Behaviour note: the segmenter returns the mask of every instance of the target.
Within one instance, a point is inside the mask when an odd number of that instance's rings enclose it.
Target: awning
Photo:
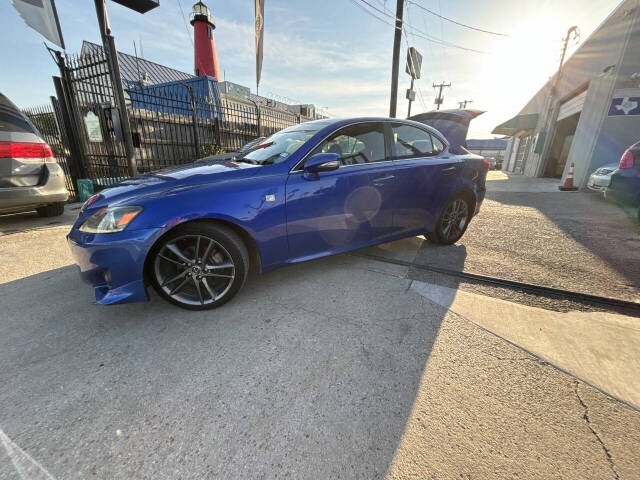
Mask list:
[[[539,114],[529,114],[525,115],[519,115],[495,127],[492,133],[497,134],[512,136],[517,132],[521,130],[525,130],[534,129],[538,122]]]

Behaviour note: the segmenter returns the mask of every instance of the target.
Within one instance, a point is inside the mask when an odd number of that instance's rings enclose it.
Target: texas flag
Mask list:
[[[65,47],[63,38],[55,6],[54,0],[13,0],[13,6],[19,13],[27,25],[34,29],[50,41],[64,49]]]
[[[620,98],[613,98],[609,108],[608,116],[633,116],[640,115],[640,96],[632,97],[634,96],[625,96]]]

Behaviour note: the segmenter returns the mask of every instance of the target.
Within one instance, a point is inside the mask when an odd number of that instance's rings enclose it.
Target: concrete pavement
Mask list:
[[[440,478],[636,478],[640,467],[640,414],[480,327],[455,311],[460,306],[430,300],[414,289],[409,269],[346,255],[300,264],[251,279],[235,300],[212,312],[188,312],[172,307],[154,296],[150,303],[105,307],[98,306],[70,263],[64,239],[65,229],[53,224],[41,229],[35,219],[15,219],[1,227],[11,233],[0,237],[0,422],[5,450],[0,452],[0,479],[21,479],[11,458],[47,479],[34,460],[53,478]],[[418,238],[379,247],[382,252],[402,258],[415,257],[423,241]],[[489,305],[484,295],[472,297],[479,313]],[[11,229],[18,220],[24,228]]]
[[[536,356],[625,402],[640,411],[640,321],[636,318],[604,312],[558,312],[488,297],[480,297],[475,294],[438,285],[415,281],[410,288],[424,297],[532,353]]]

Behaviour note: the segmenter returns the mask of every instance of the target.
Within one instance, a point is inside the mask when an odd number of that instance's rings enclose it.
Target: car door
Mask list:
[[[392,157],[395,169],[394,198],[394,227],[397,232],[422,232],[431,230],[446,202],[456,190],[458,183],[458,175],[462,165],[459,157],[447,151],[445,143],[436,135],[415,126],[401,123],[391,123],[389,130]]]
[[[289,174],[286,187],[287,232],[291,259],[304,259],[336,252],[372,241],[389,235],[393,227],[392,185],[395,179],[392,173],[393,167],[385,140],[383,122],[363,122],[343,127],[320,143],[306,158],[318,153],[338,153],[342,165],[336,170],[308,177],[303,171],[304,161]]]

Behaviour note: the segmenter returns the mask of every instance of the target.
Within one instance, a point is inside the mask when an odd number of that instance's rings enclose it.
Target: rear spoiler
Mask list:
[[[410,120],[416,121],[432,127],[439,131],[446,139],[450,144],[452,151],[456,152],[461,147],[466,147],[466,139],[470,122],[471,120],[486,112],[478,110],[455,109],[449,110],[441,110],[422,113],[408,118]]]

